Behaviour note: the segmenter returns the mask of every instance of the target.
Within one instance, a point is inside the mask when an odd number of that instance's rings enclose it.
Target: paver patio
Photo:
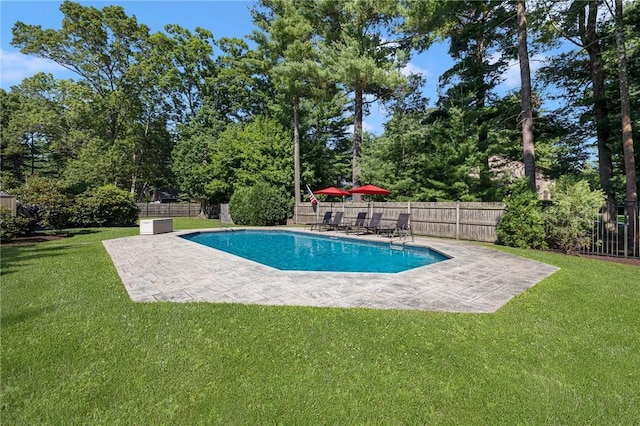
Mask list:
[[[189,230],[156,235],[141,235],[103,241],[131,299],[137,302],[200,302],[331,307],[389,309],[410,309],[451,312],[488,313],[494,312],[513,298],[556,271],[556,267],[494,250],[468,242],[436,239],[416,236],[415,245],[426,246],[453,257],[445,261],[395,274],[286,271],[282,271],[195,243],[178,236],[199,231]],[[199,230],[202,232],[232,232],[241,228]],[[382,241],[381,237],[363,235],[350,237]],[[344,236],[343,232],[322,232],[328,234]],[[295,229],[300,232],[317,232]]]

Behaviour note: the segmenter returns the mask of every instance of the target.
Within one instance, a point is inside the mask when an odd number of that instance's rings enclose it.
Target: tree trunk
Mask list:
[[[30,145],[30,175],[33,176],[35,175],[35,158],[36,154],[35,143],[35,139],[32,132],[31,132],[30,139],[31,142]]]
[[[354,132],[353,147],[352,170],[352,182],[354,188],[360,186],[360,154],[361,148],[360,148],[362,137],[363,113],[363,90],[359,81],[357,82],[355,91],[354,112]],[[361,201],[361,194],[353,194],[353,201]]]
[[[301,185],[300,156],[300,144],[299,121],[299,97],[295,95],[293,108],[294,118],[294,188],[295,200],[296,206],[301,200]]]
[[[598,0],[590,0],[588,6],[588,17],[583,10],[580,15],[578,24],[583,45],[589,56],[594,101],[593,114],[597,131],[597,140],[600,184],[607,197],[607,204],[615,206],[615,196],[611,184],[613,166],[611,152],[607,145],[610,137],[609,116],[605,92],[605,73],[603,65],[600,41],[596,33]]]
[[[482,71],[473,78],[476,80],[475,101],[475,108],[478,112],[477,120],[478,132],[478,148],[481,158],[478,189],[483,191],[483,201],[486,201],[492,197],[485,189],[493,187],[492,180],[493,177],[490,171],[489,160],[489,129],[490,121],[489,114],[486,107],[487,95],[487,85],[485,79],[484,71]],[[484,70],[484,63],[486,58],[485,37],[484,31],[480,31],[476,36],[476,43],[474,51],[474,66],[479,70]],[[486,8],[482,8],[481,15],[477,18],[486,24],[487,22],[487,13]]]
[[[522,133],[523,160],[525,175],[528,179],[529,183],[529,188],[533,191],[537,191],[535,169],[535,151],[533,127],[533,118],[531,96],[531,85],[530,68],[527,41],[527,29],[525,0],[518,0],[517,4],[518,36],[518,51],[521,80]]]
[[[629,237],[632,242],[635,235],[635,215],[636,211],[635,207],[638,200],[637,193],[636,166],[635,167],[634,148],[632,134],[631,111],[630,106],[628,72],[627,65],[623,18],[622,13],[622,0],[615,0],[615,28],[618,57],[619,79],[621,102],[621,120],[624,158],[626,181],[626,201],[628,210],[630,217],[630,228]]]

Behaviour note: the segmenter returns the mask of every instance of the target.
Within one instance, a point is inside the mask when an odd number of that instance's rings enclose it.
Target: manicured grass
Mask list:
[[[2,248],[2,424],[548,424],[639,424],[640,412],[640,268],[549,253],[500,248],[563,268],[509,303],[495,314],[484,315],[385,310],[248,306],[233,304],[132,304],[101,241],[105,239],[138,234],[138,228],[91,230],[66,239],[33,245]],[[175,229],[217,226],[215,220],[175,219]]]

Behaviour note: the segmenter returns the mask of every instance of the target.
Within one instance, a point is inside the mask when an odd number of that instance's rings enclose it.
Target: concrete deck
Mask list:
[[[493,312],[559,268],[497,251],[467,242],[416,237],[413,244],[430,247],[452,257],[445,261],[395,274],[282,271],[183,239],[179,235],[198,231],[190,230],[156,235],[142,235],[103,241],[104,245],[112,259],[131,299],[136,302],[200,302],[331,307],[389,309],[409,309],[452,312],[487,313]],[[352,238],[380,241],[384,238],[371,235],[350,236]],[[323,235],[345,236],[344,232],[322,232]],[[208,229],[201,232],[230,232],[224,229],[214,230]],[[294,230],[301,232],[319,233],[300,229]]]

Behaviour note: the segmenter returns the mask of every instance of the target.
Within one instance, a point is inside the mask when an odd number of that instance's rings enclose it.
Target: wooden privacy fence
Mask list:
[[[311,223],[321,219],[325,212],[331,210],[344,212],[343,222],[347,223],[354,222],[358,212],[366,211],[369,219],[375,211],[383,214],[382,227],[394,226],[400,213],[410,213],[410,224],[415,234],[438,237],[490,242],[497,241],[496,228],[507,206],[501,202],[488,203],[480,202],[345,202],[326,203],[321,201],[314,209],[309,203],[296,205],[294,215],[294,222],[298,224]]]
[[[0,192],[0,206],[5,208],[10,211],[11,216],[16,216],[17,209],[17,205],[16,196],[14,195],[7,194],[3,192]]]
[[[201,205],[198,203],[137,203],[139,210],[139,217],[194,217],[199,215],[201,210]]]

